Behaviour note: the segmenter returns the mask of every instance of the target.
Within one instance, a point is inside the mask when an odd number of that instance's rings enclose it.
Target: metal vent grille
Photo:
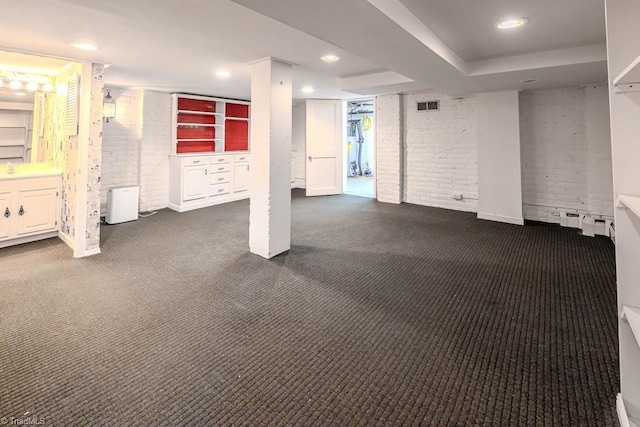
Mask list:
[[[440,105],[438,100],[433,101],[418,102],[417,105],[417,110],[420,111],[436,111],[440,109]]]

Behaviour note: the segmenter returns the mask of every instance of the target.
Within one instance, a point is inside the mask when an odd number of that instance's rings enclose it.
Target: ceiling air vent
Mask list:
[[[420,111],[435,111],[440,109],[439,106],[440,105],[438,100],[433,100],[435,101],[431,101],[419,102],[417,104],[417,110]]]

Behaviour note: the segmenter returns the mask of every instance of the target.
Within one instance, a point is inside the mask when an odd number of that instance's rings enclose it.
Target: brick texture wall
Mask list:
[[[124,186],[134,186],[139,184],[139,155],[142,124],[141,118],[143,91],[132,89],[105,87],[105,94],[106,89],[110,89],[112,97],[116,100],[116,117],[103,125],[101,192],[101,216],[106,214],[107,193],[110,188]]]
[[[169,155],[171,151],[171,131],[172,121],[171,114],[172,102],[170,94],[150,91],[145,91],[143,100],[142,123],[142,131],[140,155],[140,211],[147,211],[168,207],[169,169]]]
[[[465,211],[477,212],[478,184],[476,121],[475,98],[454,99],[436,92],[423,92],[404,95],[404,121],[405,171],[404,176],[405,182],[404,201],[415,204],[432,206]],[[440,111],[417,111],[417,102],[440,100]],[[463,195],[461,200],[454,199],[454,194]]]
[[[378,96],[376,100],[376,172],[377,199],[382,202],[399,203],[403,202],[403,149],[402,96],[397,94]]]
[[[521,124],[521,148],[523,180],[523,211],[525,219],[556,223],[560,222],[559,211],[587,214],[598,217],[602,215],[613,216],[613,202],[608,102],[606,86],[590,86],[592,87],[524,92],[520,94]]]

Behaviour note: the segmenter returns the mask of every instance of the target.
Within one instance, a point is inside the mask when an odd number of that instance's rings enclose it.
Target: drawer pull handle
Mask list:
[[[222,162],[225,160],[221,158],[217,160],[219,161],[217,162]]]
[[[22,205],[21,205],[18,214],[19,212],[20,217],[21,216],[25,214],[25,211]]]
[[[4,216],[5,218],[9,218],[11,215],[11,213],[8,207],[5,209]]]
[[[224,167],[222,167],[217,169],[220,171],[224,170]]]
[[[219,193],[223,192],[225,190],[223,189],[219,189],[218,192]]]
[[[224,178],[219,178],[218,181],[224,181]]]
[[[195,164],[200,163],[200,160],[196,160],[192,162]]]

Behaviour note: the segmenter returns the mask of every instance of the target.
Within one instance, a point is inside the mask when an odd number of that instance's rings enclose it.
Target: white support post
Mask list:
[[[269,259],[290,249],[291,231],[291,186],[290,182],[291,162],[292,106],[292,65],[270,58],[251,63],[252,69],[251,110],[250,211],[250,252]]]

